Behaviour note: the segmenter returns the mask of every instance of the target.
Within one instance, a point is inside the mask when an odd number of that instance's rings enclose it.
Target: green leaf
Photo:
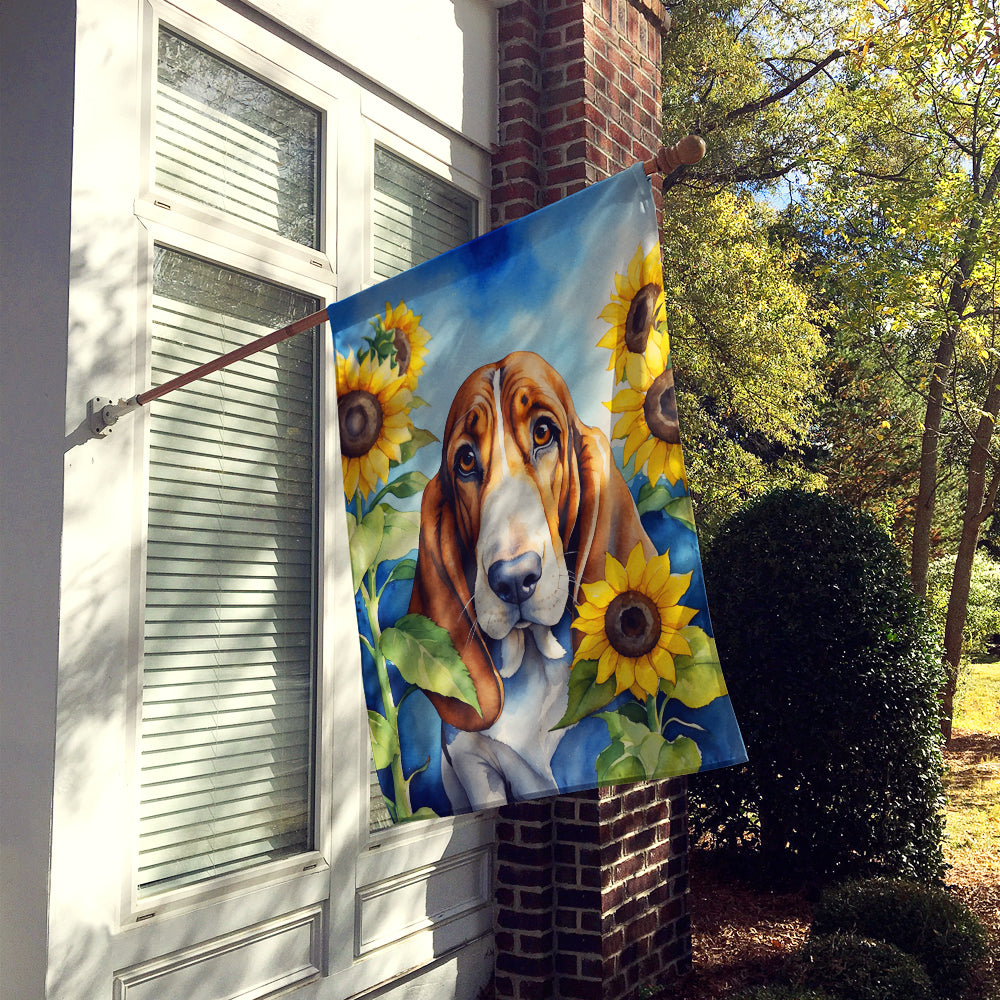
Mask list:
[[[617,710],[619,715],[628,720],[648,727],[648,717],[645,703],[637,701],[628,701]]]
[[[702,708],[715,699],[728,693],[718,657],[715,641],[697,626],[687,626],[679,630],[692,649],[692,655],[675,656],[676,683],[672,684],[664,679],[660,683],[660,690],[669,698],[676,698],[689,708]]]
[[[402,512],[386,506],[384,510],[384,528],[381,542],[377,555],[377,563],[396,560],[407,555],[418,546],[420,517],[418,512]]]
[[[682,495],[671,500],[663,505],[662,509],[667,514],[673,518],[680,521],[693,532],[696,528],[692,502],[690,496],[686,495]]]
[[[570,674],[568,690],[568,702],[566,711],[552,730],[568,727],[604,707],[614,699],[616,686],[614,678],[610,678],[601,684],[596,681],[598,661],[593,660],[575,662]]]
[[[653,485],[647,483],[641,488],[636,506],[640,515],[652,511],[665,509],[671,499],[670,491],[662,484]]]
[[[380,770],[391,765],[392,760],[401,752],[397,734],[394,728],[385,717],[375,711],[369,710],[368,715],[372,749],[375,766]]]
[[[362,518],[361,523],[356,523],[349,537],[349,543],[354,591],[358,592],[365,575],[374,563],[382,544],[385,522],[384,507],[377,505]]]
[[[641,780],[645,777],[641,762],[631,755],[625,752],[623,746],[620,742],[616,741],[599,754],[596,764],[598,782],[602,785],[610,785]]]
[[[669,742],[658,732],[651,732],[646,724],[632,720],[621,710],[601,714],[608,727],[612,742],[597,758],[598,779],[601,783],[610,784],[647,778],[657,778],[697,772],[701,764],[701,755],[696,743],[689,738],[680,736]]]
[[[657,764],[659,760],[661,749],[665,749],[666,739],[659,733],[648,732],[634,748],[632,752],[641,761],[646,778],[656,775]]]
[[[415,575],[416,563],[415,559],[404,559],[395,565],[389,575],[386,582],[413,579]]]
[[[408,787],[413,778],[425,771],[429,767],[431,758],[428,756],[423,764],[412,772],[409,776],[405,778],[405,783]]]
[[[418,809],[409,816],[402,819],[401,822],[410,822],[419,820],[423,820],[439,818],[437,813],[429,807],[424,806]]]
[[[700,751],[696,742],[687,737],[679,736],[674,741],[664,741],[653,770],[650,774],[649,778],[662,778],[697,773],[701,766],[702,759]]]
[[[427,430],[419,428],[413,428],[410,440],[401,444],[400,448],[401,452],[401,458],[399,464],[403,464],[413,457],[419,449],[438,440],[436,436]]]
[[[393,495],[399,498],[407,498],[422,492],[429,480],[424,473],[414,470],[393,479],[385,486],[382,492]]]
[[[447,631],[423,615],[409,614],[398,620],[396,626],[388,628],[382,633],[380,647],[383,654],[394,663],[405,680],[427,691],[458,699],[471,706],[481,715],[481,710],[472,679],[466,666],[457,652]]]

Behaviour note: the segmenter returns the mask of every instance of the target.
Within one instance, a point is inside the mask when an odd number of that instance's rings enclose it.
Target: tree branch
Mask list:
[[[706,134],[733,121],[738,118],[757,113],[772,104],[777,103],[813,78],[834,62],[847,55],[847,50],[835,49],[808,71],[790,82],[784,87],[777,91],[728,112],[721,121],[711,125],[702,127],[700,134]]]

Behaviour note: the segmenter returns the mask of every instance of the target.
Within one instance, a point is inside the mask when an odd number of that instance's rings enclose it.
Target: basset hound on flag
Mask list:
[[[558,791],[551,760],[567,729],[552,729],[566,711],[571,654],[554,631],[574,605],[582,584],[604,579],[607,553],[623,562],[638,543],[650,559],[658,553],[641,525],[635,503],[614,460],[606,434],[581,422],[564,379],[534,352],[520,351],[473,371],[456,392],[445,426],[440,469],[425,488],[421,505],[419,547],[410,611],[425,615],[447,630],[471,675],[483,714],[456,698],[426,692],[443,720],[442,770],[445,788],[456,811],[483,808]]]

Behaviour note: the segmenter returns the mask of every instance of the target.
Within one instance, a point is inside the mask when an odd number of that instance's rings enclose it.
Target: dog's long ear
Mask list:
[[[604,579],[607,553],[624,563],[636,544],[641,544],[648,559],[658,553],[642,526],[636,506],[623,477],[614,462],[609,441],[602,431],[577,421],[574,431],[576,442],[575,455],[578,468],[580,501],[573,536],[576,555],[573,601],[578,603],[580,584]]]
[[[482,717],[470,706],[459,699],[427,691],[427,695],[445,722],[465,731],[480,731],[493,725],[503,706],[503,683],[471,617],[472,595],[466,577],[463,556],[453,509],[445,494],[440,473],[427,484],[422,497],[418,557],[409,610],[426,616],[448,631],[471,676],[482,711]]]

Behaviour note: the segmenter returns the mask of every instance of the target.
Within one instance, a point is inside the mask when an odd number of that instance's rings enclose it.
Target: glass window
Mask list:
[[[458,188],[419,168],[386,149],[375,146],[373,226],[374,273],[381,281],[462,244],[477,235],[477,201]]]
[[[157,400],[150,407],[149,506],[140,752],[141,790],[138,877],[140,896],[246,868],[312,848],[316,520],[315,443],[316,425],[316,331],[296,336]],[[159,246],[154,258],[152,384],[156,385],[318,309],[313,297]]]
[[[159,29],[154,158],[156,186],[223,212],[236,219],[310,247],[318,247],[319,161],[320,112],[164,28]]]

